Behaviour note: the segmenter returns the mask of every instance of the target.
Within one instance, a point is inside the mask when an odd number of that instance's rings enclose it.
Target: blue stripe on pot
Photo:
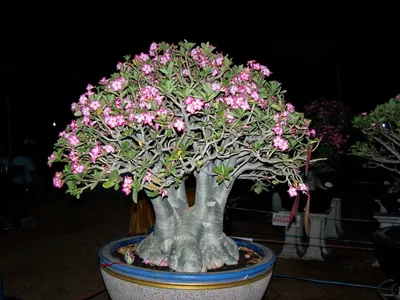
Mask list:
[[[130,237],[110,242],[101,248],[99,251],[100,264],[110,265],[106,269],[111,272],[116,273],[124,277],[130,277],[146,281],[182,284],[208,284],[226,283],[250,279],[272,271],[276,258],[275,254],[265,246],[253,242],[249,242],[237,239],[234,239],[238,246],[246,247],[260,254],[263,258],[257,264],[245,268],[219,272],[197,273],[172,272],[141,268],[123,263],[118,265],[119,260],[114,257],[112,253],[121,247],[131,244],[138,243],[147,236],[140,236]]]

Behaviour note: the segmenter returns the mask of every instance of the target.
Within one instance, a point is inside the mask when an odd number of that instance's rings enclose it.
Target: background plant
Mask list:
[[[351,148],[351,153],[366,160],[365,167],[370,168],[382,168],[390,172],[398,179],[400,178],[400,170],[399,168],[400,162],[400,96],[399,95],[387,102],[379,105],[373,110],[368,113],[364,112],[359,115],[354,117],[353,121],[354,125],[363,135],[364,139],[355,143]]]
[[[311,101],[311,102],[304,106],[304,113],[306,117],[312,120],[311,127],[315,132],[316,136],[320,138],[320,144],[317,151],[313,156],[322,157],[327,157],[327,164],[335,165],[342,156],[347,153],[349,144],[350,134],[349,136],[351,121],[350,109],[343,104],[342,102],[328,98],[322,98]]]

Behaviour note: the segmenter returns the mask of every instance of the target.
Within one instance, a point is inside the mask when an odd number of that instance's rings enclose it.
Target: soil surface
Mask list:
[[[138,244],[132,244],[120,248],[112,254],[116,258],[122,263],[128,262],[130,264],[134,266],[156,270],[174,272],[168,265],[164,266],[160,266],[152,264],[146,261],[139,257],[135,250]],[[237,264],[233,265],[224,265],[218,268],[210,269],[206,272],[213,272],[231,270],[238,269],[251,266],[255,264],[260,261],[262,257],[257,253],[250,249],[245,247],[239,247],[239,258]]]
[[[2,274],[4,295],[8,297],[17,297],[22,300],[80,300],[89,299],[100,300],[109,299],[100,274],[97,252],[101,246],[112,240],[128,236],[130,200],[108,192],[85,197],[79,202],[73,201],[57,191],[51,190],[34,203],[32,214],[36,222],[36,227],[16,229],[0,235],[0,270]],[[379,298],[375,287],[387,279],[379,267],[371,267],[374,260],[373,252],[369,250],[332,247],[330,255],[323,261],[313,261],[297,259],[282,259],[278,256],[269,288],[263,299],[280,300],[295,300],[352,299],[375,300]],[[282,251],[284,227],[271,226],[271,215],[252,211],[238,211],[233,215],[232,236],[251,237],[257,242],[267,245],[277,254]],[[342,224],[346,234],[341,239],[367,241],[377,224],[358,223]],[[250,195],[248,200],[239,203],[239,208],[268,210],[268,205]],[[371,246],[352,242],[345,245],[366,248]],[[344,245],[343,243],[328,241],[328,245]],[[360,212],[356,208],[349,211]]]

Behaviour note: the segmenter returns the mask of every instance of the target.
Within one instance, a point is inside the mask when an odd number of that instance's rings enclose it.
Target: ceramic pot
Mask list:
[[[254,300],[261,299],[265,293],[271,278],[276,257],[273,251],[263,245],[247,241],[235,239],[238,246],[246,247],[260,254],[262,258],[257,264],[240,269],[203,273],[187,273],[162,271],[139,267],[123,263],[118,263],[119,261],[112,253],[121,247],[131,244],[139,243],[145,236],[134,236],[113,241],[102,247],[99,252],[101,272],[106,288],[112,300],[124,300],[133,299],[138,300],[178,299],[227,299]]]

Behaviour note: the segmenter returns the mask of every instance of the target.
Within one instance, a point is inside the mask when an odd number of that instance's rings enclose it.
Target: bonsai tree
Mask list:
[[[379,105],[369,113],[364,112],[359,115],[354,117],[353,122],[355,127],[359,129],[365,139],[361,141],[357,141],[351,148],[351,153],[366,160],[365,167],[370,168],[381,168],[390,172],[398,180],[400,177],[400,94],[396,97],[391,99],[387,102]]]
[[[218,52],[208,42],[198,46],[184,40],[177,45],[163,43],[152,43],[148,53],[142,53],[117,64],[117,72],[100,80],[97,86],[88,85],[86,91],[71,108],[76,118],[60,134],[54,151],[49,158],[49,164],[56,162],[65,163],[63,170],[56,172],[53,182],[56,187],[67,186],[67,192],[78,197],[86,190],[94,189],[97,185],[121,191],[136,201],[138,192],[143,189],[151,200],[156,216],[154,231],[145,238],[136,249],[139,256],[151,264],[168,266],[177,272],[205,272],[209,269],[236,264],[239,256],[237,244],[223,233],[223,215],[228,196],[236,180],[245,179],[254,181],[253,191],[258,193],[272,185],[286,183],[291,197],[307,191],[307,185],[302,181],[301,170],[306,163],[309,150],[316,147],[317,142],[309,128],[309,121],[289,103],[285,103],[283,90],[278,82],[265,80],[271,73],[268,68],[254,61],[249,61],[245,67],[232,65],[231,59]],[[185,178],[192,173],[196,180],[195,205],[188,207],[185,189]]]

